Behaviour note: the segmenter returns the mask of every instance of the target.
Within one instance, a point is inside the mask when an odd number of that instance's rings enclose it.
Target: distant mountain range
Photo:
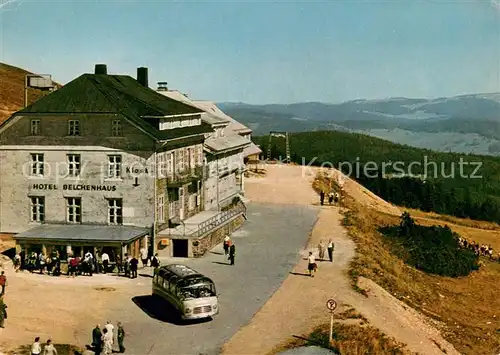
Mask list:
[[[500,93],[487,93],[456,96],[456,97],[432,99],[416,99],[400,97],[378,100],[357,100],[336,104],[313,102],[286,104],[253,105],[242,103],[219,103],[219,107],[232,117],[252,128],[255,135],[265,135],[272,131],[300,132],[304,131],[333,130],[363,133],[402,144],[441,151],[494,155],[500,155]]]

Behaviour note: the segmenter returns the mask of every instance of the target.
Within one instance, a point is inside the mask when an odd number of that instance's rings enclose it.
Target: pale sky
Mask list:
[[[274,103],[288,103],[308,101],[337,102],[361,98],[376,99],[396,96],[417,97],[438,97],[481,92],[500,92],[500,7],[497,1],[414,1],[408,0],[386,1],[261,1],[190,2],[154,1],[67,1],[17,0],[0,9],[0,61],[42,74],[52,74],[53,79],[63,84],[86,72],[93,72],[95,63],[106,63],[110,74],[127,74],[135,77],[137,66],[148,66],[150,86],[156,87],[156,81],[168,81],[170,88],[179,90],[194,98],[219,102]]]

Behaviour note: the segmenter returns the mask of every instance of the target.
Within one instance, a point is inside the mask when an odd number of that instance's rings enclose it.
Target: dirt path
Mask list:
[[[267,354],[274,348],[294,335],[300,335],[329,320],[325,302],[330,298],[336,299],[339,305],[339,313],[345,305],[350,305],[367,318],[370,323],[386,334],[407,345],[409,350],[427,355],[443,353],[442,348],[449,354],[459,354],[422,315],[402,303],[370,280],[361,278],[359,286],[368,290],[369,298],[364,297],[352,290],[346,272],[350,261],[355,254],[355,246],[340,223],[342,218],[337,207],[317,207],[320,208],[318,221],[313,230],[307,249],[302,251],[303,258],[273,296],[255,316],[249,324],[238,331],[225,345],[222,350],[222,354]],[[307,204],[316,203],[318,199],[310,187],[314,174],[308,177],[304,175],[301,167],[267,166],[268,174],[266,178],[255,178],[246,180],[246,197],[255,201],[271,203],[300,203]],[[301,275],[307,272],[307,262],[304,258],[319,242],[331,238],[335,241],[334,262],[324,261],[319,263],[318,272],[314,278]],[[350,185],[357,189],[355,184],[343,185],[348,189]],[[371,200],[381,204],[372,196],[368,195]]]

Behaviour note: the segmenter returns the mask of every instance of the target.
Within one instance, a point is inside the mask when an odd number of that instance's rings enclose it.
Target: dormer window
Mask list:
[[[113,120],[112,123],[111,135],[115,137],[122,136],[122,124],[121,120]]]
[[[69,120],[68,123],[68,135],[71,136],[80,136],[80,122],[77,120]]]
[[[31,120],[30,131],[31,135],[36,136],[40,135],[40,120]]]

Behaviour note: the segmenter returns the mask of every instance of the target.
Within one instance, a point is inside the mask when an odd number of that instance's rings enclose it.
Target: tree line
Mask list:
[[[338,168],[376,194],[389,202],[402,206],[473,219],[500,222],[500,159],[495,157],[453,153],[444,153],[397,144],[365,135],[333,131],[290,133],[291,160],[299,165],[321,166],[331,166]],[[285,140],[273,137],[271,147],[271,158],[276,159],[285,159]],[[254,137],[255,143],[260,145],[265,155],[268,149],[269,136]]]

